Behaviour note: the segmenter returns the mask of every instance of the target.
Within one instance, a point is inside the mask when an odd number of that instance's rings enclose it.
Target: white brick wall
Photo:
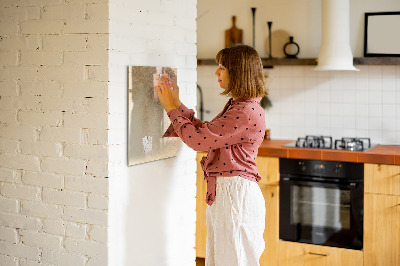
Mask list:
[[[95,265],[106,265],[107,257],[108,178],[107,120],[108,106],[108,1],[4,0],[0,2],[0,201],[0,265]]]
[[[197,13],[196,0],[151,0],[147,1],[135,0],[130,1],[109,0],[110,9],[109,100],[109,133],[108,137],[109,149],[110,202],[109,217],[109,265],[195,265],[195,205],[196,177],[195,152],[182,145],[177,157],[134,166],[127,168],[127,88],[128,66],[167,66],[177,68],[178,80],[182,101],[192,109],[196,104],[196,19]],[[88,233],[93,235],[93,229]]]
[[[2,0],[0,7],[0,114],[0,265],[106,265],[109,252],[109,265],[194,265],[195,195],[195,153],[183,145],[177,157],[129,168],[126,161],[127,103],[127,66],[132,65],[177,67],[182,102],[193,108],[196,104],[196,0],[151,1],[93,0]],[[109,175],[114,183],[109,193]],[[108,212],[109,198],[112,211]],[[108,237],[108,227],[113,237]]]

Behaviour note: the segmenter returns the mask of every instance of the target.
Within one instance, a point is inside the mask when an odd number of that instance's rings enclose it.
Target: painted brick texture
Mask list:
[[[2,0],[0,4],[0,254],[0,265],[96,265],[195,265],[194,237],[195,231],[195,153],[182,145],[177,157],[135,167],[127,167],[127,65],[168,66],[177,68],[181,99],[187,106],[193,108],[196,104],[196,0],[127,1],[121,0]]]
[[[108,177],[107,118],[108,110],[108,1],[16,0],[0,0],[0,191],[0,265],[94,265],[107,265]]]

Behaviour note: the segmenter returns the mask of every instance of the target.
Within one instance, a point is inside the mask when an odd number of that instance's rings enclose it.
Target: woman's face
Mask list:
[[[215,72],[215,74],[218,78],[218,81],[221,88],[226,89],[228,88],[229,80],[229,75],[227,70],[223,65],[219,64],[218,68]]]

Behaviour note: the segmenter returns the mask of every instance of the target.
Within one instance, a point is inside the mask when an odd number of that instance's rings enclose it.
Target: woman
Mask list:
[[[156,89],[161,103],[172,123],[164,137],[179,136],[187,146],[197,151],[208,151],[207,157],[203,157],[201,163],[207,183],[207,190],[206,201],[208,205],[206,213],[207,231],[206,265],[229,266],[259,265],[259,259],[265,247],[263,236],[265,221],[265,201],[257,183],[261,178],[258,172],[255,161],[259,147],[263,140],[265,132],[265,124],[264,111],[259,104],[262,96],[266,94],[262,63],[258,53],[251,47],[244,45],[240,45],[220,50],[216,57],[216,61],[219,65],[215,73],[218,78],[219,85],[223,90],[222,95],[226,95],[231,97],[220,114],[215,117],[211,122],[203,122],[198,119],[194,118],[194,111],[189,109],[180,102],[178,92],[179,88],[169,79],[164,78]]]

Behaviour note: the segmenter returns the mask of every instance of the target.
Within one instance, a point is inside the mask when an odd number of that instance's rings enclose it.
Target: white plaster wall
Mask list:
[[[127,163],[127,130],[128,117],[127,98],[128,80],[127,71],[129,65],[144,66],[167,66],[177,68],[181,99],[187,106],[193,108],[196,104],[196,17],[197,13],[196,0],[163,0],[139,1],[109,0],[110,14],[109,91],[109,133],[108,137],[109,151],[110,198],[109,233],[109,265],[195,265],[195,219],[196,169],[195,152],[182,145],[177,157],[129,167]]]
[[[107,88],[108,66],[108,9],[106,1],[48,1],[2,0],[0,4],[0,265],[107,265],[108,183],[107,114],[108,110]]]
[[[243,30],[243,42],[248,45],[252,45],[252,16],[251,7],[257,7],[255,18],[256,42],[255,47],[262,57],[267,57],[266,49],[268,34],[268,30],[267,21],[273,21],[272,31],[281,30],[288,32],[300,46],[299,58],[316,58],[319,52],[321,40],[321,0],[304,0],[300,1],[284,0],[251,0],[247,1],[233,0],[222,0],[218,1],[210,0],[199,1],[198,10],[198,58],[214,58],[217,51],[223,48],[225,43],[224,38],[224,31],[231,27],[231,17],[236,14],[237,20],[237,27]],[[350,0],[350,41],[354,57],[363,57],[364,27],[364,12],[370,12],[396,11],[400,10],[400,2],[397,0],[384,0],[380,1],[370,0]]]

